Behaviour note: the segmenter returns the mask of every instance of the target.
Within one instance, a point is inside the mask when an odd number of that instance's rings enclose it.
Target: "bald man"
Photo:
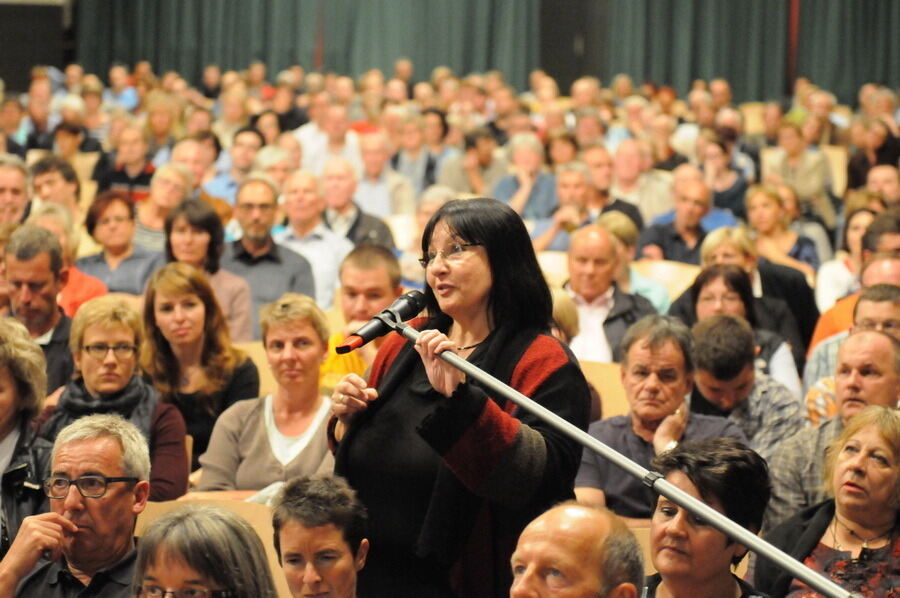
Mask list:
[[[325,202],[320,193],[318,181],[314,175],[305,171],[296,171],[285,180],[282,191],[284,202],[283,207],[288,219],[288,227],[273,234],[274,241],[279,244],[289,248],[307,259],[311,265],[315,282],[317,304],[324,310],[330,309],[333,303],[335,290],[339,284],[338,277],[340,263],[353,248],[353,244],[347,237],[338,234],[328,228],[323,221]]]
[[[569,502],[550,509],[531,522],[522,532],[511,560],[513,579],[509,598],[635,598],[644,584],[643,565],[640,547],[635,538],[622,521],[609,511]]]
[[[572,234],[568,256],[569,280],[565,286],[578,308],[580,333],[569,344],[578,359],[599,362],[620,361],[622,356],[619,347],[628,327],[643,316],[657,313],[651,303],[642,296],[629,294],[620,290],[614,282],[618,263],[618,254],[612,236],[606,229],[596,225],[590,225],[577,230]]]
[[[703,181],[690,179],[675,187],[675,200],[674,221],[666,224],[654,224],[643,231],[639,240],[638,254],[647,259],[677,261],[696,265],[700,265],[700,246],[706,235],[706,231],[702,225],[702,219],[710,212],[712,198],[710,190]]]
[[[722,227],[732,227],[737,225],[738,221],[731,211],[712,206],[700,223],[707,233]],[[702,170],[689,162],[676,167],[673,171],[673,193],[677,196],[679,192],[679,188],[690,181],[704,181]],[[651,224],[668,224],[675,221],[675,210],[671,210],[655,218]]]

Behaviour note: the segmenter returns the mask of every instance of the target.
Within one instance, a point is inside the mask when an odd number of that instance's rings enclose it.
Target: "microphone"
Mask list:
[[[378,314],[345,340],[346,341],[334,349],[339,354],[344,354],[359,348],[367,343],[388,333],[394,328],[385,321],[398,323],[408,320],[420,313],[425,306],[425,296],[421,291],[413,290],[398,297],[389,307]]]

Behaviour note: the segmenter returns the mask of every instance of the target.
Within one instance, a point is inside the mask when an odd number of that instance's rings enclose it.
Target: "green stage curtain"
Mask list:
[[[142,59],[150,60],[158,72],[174,69],[196,82],[205,64],[216,63],[226,69],[243,68],[254,58],[267,62],[272,79],[275,72],[297,62],[311,69],[317,54],[317,44],[321,39],[322,68],[356,76],[371,68],[380,68],[390,76],[395,59],[403,55],[414,61],[417,79],[427,79],[432,68],[443,64],[462,74],[496,68],[504,72],[515,87],[524,88],[528,72],[538,61],[540,43],[538,18],[541,0],[231,0],[80,0],[77,5],[76,57],[88,70],[105,76],[107,66],[115,60],[131,64]]]
[[[608,0],[607,68],[601,75],[605,84],[617,73],[630,74],[638,85],[643,80],[672,85],[681,95],[689,91],[692,79],[723,77],[731,82],[735,101],[781,98],[785,93],[788,11],[788,0]]]
[[[845,2],[832,0],[801,0],[797,75],[808,77],[816,84],[837,94],[841,102],[855,105],[858,88],[866,82],[877,82],[896,88],[900,83],[900,3],[895,0],[858,0]]]

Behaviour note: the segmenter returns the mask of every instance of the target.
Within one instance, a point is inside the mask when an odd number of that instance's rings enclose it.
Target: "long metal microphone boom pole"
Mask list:
[[[445,351],[438,356],[495,393],[540,417],[559,432],[575,440],[642,481],[645,485],[701,518],[717,529],[751,550],[769,559],[817,591],[831,598],[856,598],[860,595],[850,592],[804,565],[743,527],[733,522],[722,514],[665,480],[659,473],[648,470],[573,425],[561,417],[450,351]],[[382,319],[404,337],[415,342],[421,332],[406,324],[386,318]]]

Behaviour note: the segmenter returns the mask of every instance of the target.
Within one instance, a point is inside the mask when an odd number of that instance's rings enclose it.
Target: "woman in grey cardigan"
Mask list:
[[[326,355],[328,332],[326,316],[309,296],[287,293],[276,301],[265,306],[261,311],[261,329],[268,360],[278,386],[272,395],[238,402],[222,413],[214,427],[208,450],[200,459],[203,471],[198,491],[191,494],[199,498],[204,491],[216,491],[216,496],[223,497],[222,491],[228,491],[228,498],[246,498],[261,490],[267,490],[267,494],[292,477],[319,472],[330,472],[333,468],[333,459],[327,445],[326,430],[330,413],[330,401],[319,391],[319,369]]]

